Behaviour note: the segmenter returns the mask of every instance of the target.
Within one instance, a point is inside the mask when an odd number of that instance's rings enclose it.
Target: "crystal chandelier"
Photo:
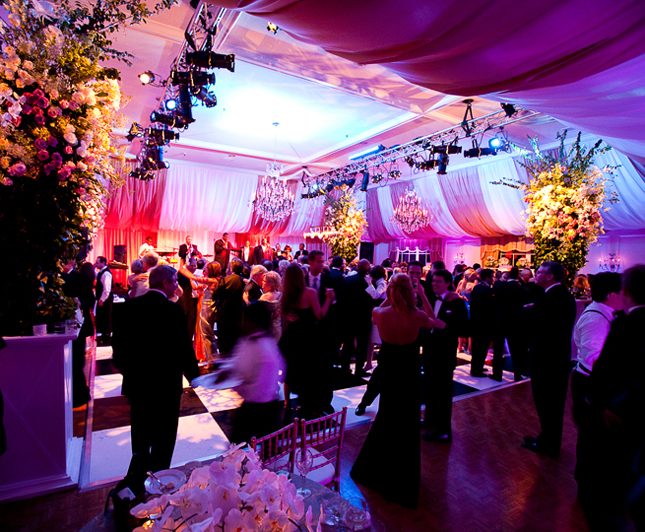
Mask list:
[[[430,218],[428,211],[424,209],[421,202],[413,188],[409,187],[404,194],[400,197],[398,206],[394,209],[394,215],[391,221],[396,224],[406,233],[411,233],[429,224]]]
[[[274,154],[274,161],[267,164],[267,175],[263,178],[253,202],[255,210],[261,217],[270,222],[275,222],[283,220],[294,212],[294,194],[290,192],[286,182],[279,179],[283,169],[282,165],[277,164],[277,127],[280,123],[276,122],[272,124],[276,128]]]

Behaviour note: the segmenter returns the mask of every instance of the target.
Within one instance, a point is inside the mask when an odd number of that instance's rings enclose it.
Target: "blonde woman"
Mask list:
[[[262,287],[263,293],[259,300],[264,303],[267,308],[271,313],[272,317],[271,332],[276,341],[280,339],[281,333],[280,319],[281,315],[280,306],[280,302],[282,294],[279,290],[282,280],[280,276],[277,272],[270,271],[266,273]]]
[[[435,318],[421,283],[415,291],[409,275],[399,274],[392,277],[387,290],[388,299],[380,307],[373,310],[373,319],[377,326],[382,342],[378,366],[372,379],[379,377],[380,402],[378,413],[351,472],[352,478],[367,487],[377,490],[388,500],[412,508],[416,507],[420,481],[420,465],[419,410],[421,385],[419,347],[416,340],[422,328],[432,328],[443,324]],[[391,454],[394,448],[397,455],[405,457],[405,467],[375,467],[383,457]],[[423,303],[423,311],[416,309],[415,293]]]

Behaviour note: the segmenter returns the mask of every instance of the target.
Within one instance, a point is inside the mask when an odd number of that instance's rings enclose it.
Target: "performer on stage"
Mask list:
[[[192,244],[192,238],[189,234],[185,239],[185,243],[180,245],[178,253],[181,260],[181,265],[185,265],[187,261],[187,257],[190,258],[201,258],[202,256],[201,252],[198,250],[196,245]]]
[[[230,258],[231,250],[231,244],[228,239],[229,237],[228,233],[224,233],[221,239],[216,240],[214,246],[214,260],[219,263],[221,267],[223,272],[226,272]]]
[[[153,244],[153,240],[151,236],[147,236],[146,239],[145,243],[140,246],[139,251],[139,258],[142,258],[146,253],[155,251],[155,248]]]

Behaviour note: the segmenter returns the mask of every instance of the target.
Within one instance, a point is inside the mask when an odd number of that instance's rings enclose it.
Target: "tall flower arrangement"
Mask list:
[[[0,243],[5,256],[0,267],[5,281],[0,289],[0,335],[26,334],[33,323],[60,320],[72,311],[71,302],[62,294],[62,264],[76,257],[85,240],[83,227],[94,235],[102,226],[105,190],[119,182],[110,161],[115,152],[110,134],[117,118],[121,97],[117,70],[100,67],[100,61],[117,58],[127,61],[129,55],[112,49],[109,35],[127,24],[141,22],[151,14],[171,5],[176,0],[164,0],[150,11],[143,0],[100,0],[79,4],[65,0],[54,4],[32,0],[10,0],[4,4],[10,22],[3,27],[0,37]]]
[[[356,257],[362,234],[367,226],[367,220],[364,211],[359,208],[357,200],[352,191],[347,185],[343,185],[327,195],[325,200],[327,224],[332,226],[335,232],[331,235],[324,237],[331,247],[332,254],[341,256],[349,262]]]
[[[612,173],[615,167],[605,167],[602,171],[593,165],[594,156],[610,150],[610,146],[602,146],[602,141],[598,141],[590,150],[581,143],[581,133],[568,151],[564,145],[566,131],[558,137],[561,146],[555,155],[544,155],[533,140],[535,157],[523,165],[530,174],[530,181],[524,188],[526,192],[525,199],[528,205],[524,215],[526,235],[535,238],[535,259],[538,265],[545,261],[557,261],[562,263],[568,271],[567,282],[571,281],[576,271],[585,266],[589,245],[597,240],[598,235],[604,233],[601,214],[605,201],[611,203],[616,201],[616,192],[607,195],[607,180],[603,173]]]

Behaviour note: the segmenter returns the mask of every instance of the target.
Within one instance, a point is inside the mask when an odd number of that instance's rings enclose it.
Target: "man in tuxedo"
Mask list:
[[[468,313],[465,303],[461,298],[448,296],[452,282],[452,275],[446,270],[436,270],[432,275],[431,283],[432,291],[430,302],[436,316],[441,322],[436,328],[425,332],[422,340],[425,394],[426,399],[425,426],[432,430],[423,435],[424,440],[436,442],[450,442],[452,438],[451,424],[453,377],[453,372],[456,366],[458,338],[468,336]]]
[[[494,339],[493,374],[488,377],[501,382],[502,378],[504,345],[507,340],[513,364],[514,380],[519,381],[528,374],[527,358],[528,354],[528,342],[526,336],[526,324],[530,322],[528,318],[529,310],[523,307],[531,301],[531,297],[527,289],[519,280],[519,270],[516,266],[509,271],[509,281],[497,283],[493,291],[497,310],[499,314],[499,332]]]
[[[97,342],[101,345],[109,345],[112,331],[113,292],[113,277],[110,269],[107,264],[107,259],[100,255],[96,260],[94,266],[97,271],[95,290],[96,296],[96,327],[98,339]]]
[[[489,269],[483,269],[479,271],[480,281],[472,290],[470,301],[470,326],[472,342],[471,376],[480,378],[486,376],[484,365],[489,347],[498,329],[496,304],[493,294],[492,284],[493,278],[493,271]]]
[[[621,313],[614,319],[600,355],[593,366],[589,384],[588,402],[596,416],[595,430],[585,443],[594,454],[586,469],[576,469],[580,501],[593,531],[618,530],[645,530],[645,491],[642,486],[645,475],[645,430],[643,422],[645,407],[645,345],[642,340],[642,332],[645,328],[645,264],[638,264],[624,271],[622,278],[622,301],[625,313]]]
[[[248,240],[247,240],[244,246],[241,248],[240,253],[240,257],[242,261],[248,264],[249,264],[252,257],[253,250],[250,245],[250,241]]]
[[[342,359],[341,364],[344,371],[349,372],[351,359],[355,357],[355,376],[360,377],[367,375],[363,369],[367,358],[368,344],[372,326],[371,318],[375,300],[365,291],[368,285],[365,277],[369,273],[370,263],[367,259],[361,259],[357,265],[357,274],[348,276],[344,278],[340,287],[340,302],[344,329]],[[311,252],[309,256],[311,261]]]
[[[302,255],[303,255],[307,256],[309,252],[305,249],[305,244],[300,242],[298,251],[296,251],[294,258],[296,260]]]
[[[263,254],[263,259],[272,262],[274,254],[274,251],[269,242],[267,238],[263,238],[262,244]]]
[[[232,351],[241,333],[241,327],[244,304],[243,300],[244,284],[241,275],[243,271],[243,264],[239,259],[235,258],[231,262],[231,275],[225,277],[216,290],[213,296],[213,300],[217,308],[217,331],[219,352],[225,355],[229,355]]]
[[[187,262],[187,258],[193,258],[202,256],[201,252],[199,252],[196,245],[192,244],[192,238],[189,234],[185,239],[185,243],[181,244],[179,248],[178,254],[181,260],[181,265],[185,265]]]
[[[143,483],[147,471],[159,471],[170,467],[176,439],[182,390],[182,375],[191,380],[200,375],[193,349],[186,330],[184,314],[180,306],[169,301],[177,287],[177,273],[171,266],[159,265],[150,272],[150,290],[142,296],[125,302],[124,308],[115,321],[113,348],[113,361],[115,366],[123,375],[122,393],[129,397],[131,405],[131,439],[133,456],[128,473],[138,482]]]
[[[251,260],[249,264],[252,265],[261,264],[264,259],[264,251],[263,246],[264,245],[260,244],[256,246],[255,246],[252,253],[251,258]]]
[[[231,245],[229,241],[229,235],[225,232],[221,239],[216,239],[214,246],[214,260],[219,263],[222,269],[222,272],[226,272],[229,263],[230,257]]]
[[[254,265],[251,269],[249,280],[244,288],[243,299],[247,305],[259,300],[263,293],[262,287],[268,269],[261,265]]]
[[[532,392],[541,427],[541,432],[537,437],[525,436],[522,446],[531,451],[555,457],[559,455],[561,445],[563,422],[571,359],[571,344],[572,332],[576,316],[576,302],[563,283],[567,272],[560,263],[548,261],[541,264],[536,273],[536,284],[545,290],[544,294],[537,299],[531,308],[529,319],[532,328],[529,352]]]
[[[316,411],[332,413],[333,409],[331,402],[333,398],[333,390],[331,385],[333,364],[337,362],[340,345],[340,340],[338,330],[338,311],[337,304],[332,304],[324,318],[316,324],[317,337],[312,340],[309,356],[316,356],[320,358],[319,373],[316,379],[312,380],[312,386],[316,387],[312,394],[315,398]],[[309,255],[311,259],[309,272],[305,276],[305,285],[316,290],[321,305],[325,303],[327,289],[334,289],[337,297],[340,283],[330,275],[323,271],[325,263],[323,251],[315,250]]]
[[[330,272],[329,274],[336,282],[338,284],[342,283],[344,276],[344,271],[345,259],[339,256],[335,256],[332,258]]]

